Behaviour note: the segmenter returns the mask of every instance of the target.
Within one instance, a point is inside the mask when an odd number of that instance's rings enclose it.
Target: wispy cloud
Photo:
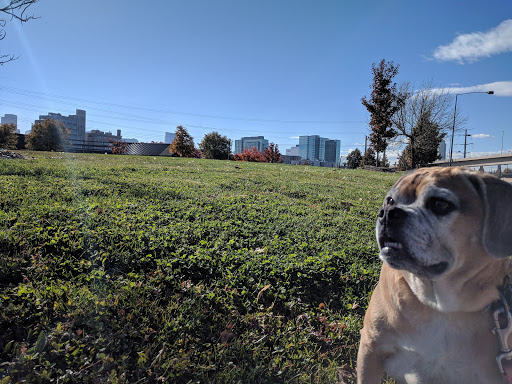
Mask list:
[[[462,34],[458,36],[449,44],[438,47],[434,52],[433,57],[440,61],[456,61],[460,63],[477,61],[478,59],[498,54],[512,51],[512,18],[504,21],[496,27],[486,32],[477,32],[466,34]]]
[[[488,134],[473,134],[472,137],[476,139],[483,139],[492,138],[492,136]]]
[[[478,85],[465,87],[441,88],[435,89],[432,91],[443,91],[458,94],[470,92],[483,92],[494,91],[494,95],[497,96],[508,97],[512,96],[512,81],[499,81],[501,82],[496,82]]]

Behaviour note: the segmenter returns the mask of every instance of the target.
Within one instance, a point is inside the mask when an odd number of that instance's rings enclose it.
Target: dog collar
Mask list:
[[[509,303],[512,303],[512,285],[510,276],[506,276],[503,286],[499,287],[500,295],[500,299],[493,303],[491,305],[495,327],[492,331],[497,338],[500,352],[496,358],[497,364],[505,384],[512,384],[512,351],[508,344],[508,339],[512,332],[512,315]]]

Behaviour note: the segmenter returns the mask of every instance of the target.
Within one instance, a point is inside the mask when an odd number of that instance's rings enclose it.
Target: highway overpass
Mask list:
[[[473,167],[488,166],[507,165],[512,164],[512,154],[504,154],[502,155],[497,155],[481,157],[476,157],[457,159],[453,159],[452,166],[460,166]],[[449,166],[449,160],[441,160],[435,162],[434,165],[445,167]]]

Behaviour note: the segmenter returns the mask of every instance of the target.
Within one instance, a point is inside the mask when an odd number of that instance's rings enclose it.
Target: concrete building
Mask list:
[[[48,119],[51,119],[62,122],[70,131],[70,135],[69,138],[71,142],[71,147],[69,150],[72,152],[85,152],[86,130],[86,111],[84,110],[76,109],[76,114],[74,115],[64,116],[59,113],[49,113],[46,115],[40,115],[38,120],[36,120],[36,123],[41,122]]]
[[[299,136],[299,154],[302,162],[309,163],[313,165],[328,166],[332,166],[336,167],[340,166],[340,152],[341,140],[331,140],[327,138],[323,138],[318,135],[313,135],[309,136]]]
[[[115,136],[110,132],[105,132],[98,130],[90,130],[92,131],[86,132],[84,152],[101,153],[111,153],[111,141],[118,141],[122,140],[121,130],[117,130],[117,134]]]
[[[243,137],[239,140],[235,140],[235,148],[234,155],[241,153],[246,149],[250,149],[254,147],[259,151],[262,152],[267,148],[269,144],[268,140],[263,137],[265,136],[257,136],[253,137]]]
[[[287,149],[286,150],[286,156],[299,156],[299,145],[295,145],[297,146]]]

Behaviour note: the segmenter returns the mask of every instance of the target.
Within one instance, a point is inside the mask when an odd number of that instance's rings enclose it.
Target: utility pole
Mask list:
[[[464,146],[464,150],[463,157],[466,158],[466,153],[467,141],[467,137],[472,135],[467,133],[467,129],[465,129],[465,135]]]

